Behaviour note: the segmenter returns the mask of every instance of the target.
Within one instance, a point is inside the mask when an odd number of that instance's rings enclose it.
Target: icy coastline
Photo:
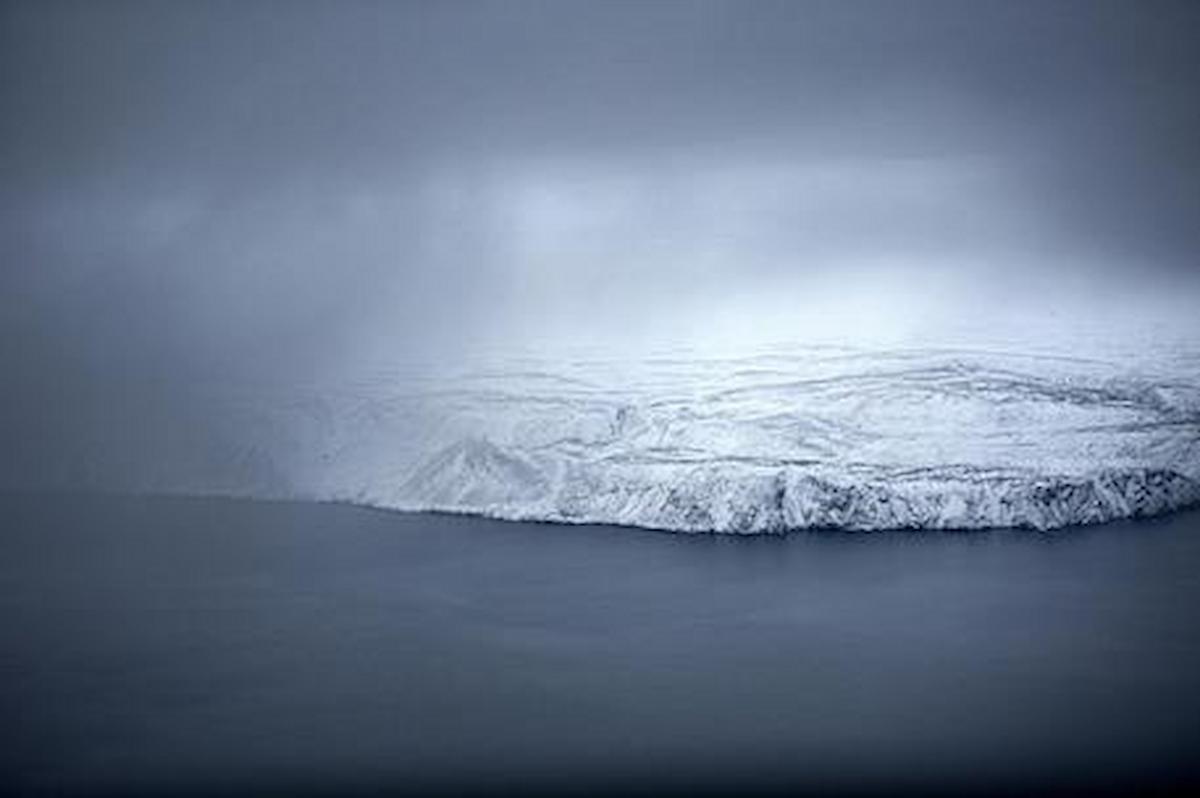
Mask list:
[[[966,350],[812,348],[717,358],[663,356],[641,360],[509,358],[441,372],[394,369],[359,379],[306,387],[211,389],[212,419],[201,446],[178,446],[142,471],[94,465],[82,479],[142,490],[339,500],[403,510],[456,512],[511,519],[620,524],[683,532],[770,533],[812,528],[868,530],[1015,527],[1044,529],[1160,514],[1200,502],[1200,360],[1179,356],[1131,366],[1107,360]]]

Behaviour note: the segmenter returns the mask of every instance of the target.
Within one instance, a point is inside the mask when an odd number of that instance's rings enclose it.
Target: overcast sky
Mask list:
[[[271,371],[318,375],[356,358],[471,351],[472,347],[575,338],[631,346],[677,338],[810,337],[868,332],[901,335],[965,322],[1017,326],[1050,313],[1097,322],[1132,306],[1179,319],[1200,304],[1196,260],[1200,243],[1200,5],[1194,2],[819,2],[747,0],[728,2],[47,2],[0,4],[0,351],[22,405],[45,405],[45,395],[75,390]]]

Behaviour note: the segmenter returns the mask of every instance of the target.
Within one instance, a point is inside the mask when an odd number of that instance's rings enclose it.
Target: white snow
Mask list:
[[[969,350],[790,347],[719,359],[671,354],[627,363],[615,358],[496,358],[453,373],[391,371],[353,382],[276,390],[214,389],[216,436],[228,449],[183,463],[161,463],[136,478],[140,489],[342,500],[398,509],[451,511],[514,519],[627,524],[668,530],[753,533],[824,527],[866,530],[1007,527],[1051,528],[1166,512],[1200,501],[1200,357],[1176,353],[1146,363]]]

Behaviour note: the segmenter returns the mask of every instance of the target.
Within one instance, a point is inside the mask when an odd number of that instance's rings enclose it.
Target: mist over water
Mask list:
[[[208,0],[0,1],[0,719],[0,792],[205,794],[533,789],[880,793],[1185,790],[1200,778],[1197,506],[1200,492],[1200,2],[1178,1],[744,0]]]
[[[2,15],[0,250],[6,434],[26,448],[54,448],[61,430],[120,422],[125,406],[200,424],[188,386],[205,379],[316,378],[362,363],[461,359],[478,352],[569,342],[638,356],[663,345],[725,350],[768,341],[957,344],[986,338],[1087,349],[1103,342],[1195,340],[1200,125],[1193,100],[1200,15],[1191,3],[1097,3],[1049,8],[1034,3],[743,3],[705,1],[654,4],[468,3],[6,3]]]
[[[1105,3],[1049,8],[1036,4],[705,2],[651,4],[471,3],[6,3],[0,15],[0,155],[6,176],[0,195],[0,349],[7,386],[0,409],[5,484],[56,482],[71,460],[131,481],[157,465],[235,446],[210,386],[306,386],[372,378],[397,368],[456,373],[484,360],[532,354],[557,369],[577,357],[637,361],[667,351],[700,360],[833,344],[885,351],[950,347],[1085,356],[1126,364],[1192,353],[1198,335],[1199,123],[1194,108],[1200,14],[1191,3]]]
[[[747,358],[768,347],[853,346],[879,350],[950,347],[1081,355],[1126,362],[1188,352],[1198,338],[1200,178],[1194,97],[1200,13],[1186,1],[1058,7],[992,2],[892,6],[875,2],[673,2],[642,7],[534,2],[279,3],[171,5],[137,3],[9,2],[0,13],[0,158],[6,177],[0,192],[0,351],[7,389],[0,405],[5,484],[45,481],[88,451],[112,448],[103,467],[132,475],[222,441],[209,385],[307,385],[365,378],[399,367],[456,372],[480,361],[528,353],[562,365],[577,355],[633,361],[666,352]]]

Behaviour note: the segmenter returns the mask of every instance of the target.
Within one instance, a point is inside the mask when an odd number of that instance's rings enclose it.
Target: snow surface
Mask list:
[[[1200,501],[1200,358],[1176,354],[1148,363],[968,350],[912,349],[882,351],[831,347],[792,347],[733,357],[660,356],[628,363],[614,358],[504,358],[455,371],[391,370],[364,379],[304,388],[213,390],[217,411],[202,454],[156,464],[137,477],[139,489],[339,500],[405,510],[433,510],[572,523],[610,523],[689,532],[758,533],[814,528],[869,530],[1010,527],[1051,528],[1163,513]]]

